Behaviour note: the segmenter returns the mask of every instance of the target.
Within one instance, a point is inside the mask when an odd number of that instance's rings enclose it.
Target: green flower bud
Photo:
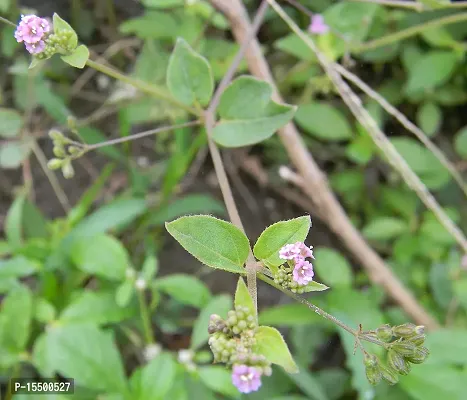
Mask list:
[[[68,152],[72,155],[78,155],[82,150],[82,149],[76,146],[69,146],[68,148]]]
[[[410,356],[414,354],[416,347],[414,343],[407,341],[400,342],[398,341],[392,344],[391,347],[393,350],[404,356]]]
[[[398,372],[399,374],[404,375],[408,375],[411,369],[409,362],[405,360],[403,356],[397,352],[392,349],[391,348],[388,352],[388,366]]]
[[[62,170],[63,176],[67,179],[69,179],[73,177],[74,175],[74,171],[73,167],[69,161],[68,160],[64,162],[62,166]]]
[[[426,335],[424,334],[420,334],[408,339],[411,342],[415,344],[415,346],[419,346],[423,345],[426,339]]]
[[[49,161],[47,164],[47,165],[50,170],[54,170],[58,169],[62,167],[63,161],[59,159],[54,158],[54,159],[49,160]]]
[[[415,364],[420,364],[424,362],[428,356],[429,354],[429,350],[425,347],[421,346],[416,348],[414,354],[410,356],[407,356],[407,360],[412,363]]]
[[[367,366],[365,369],[366,375],[368,380],[370,384],[374,386],[378,384],[381,380],[382,378],[382,374],[380,370],[379,366]]]
[[[385,380],[388,384],[392,385],[396,384],[399,380],[398,376],[396,371],[391,368],[381,365],[380,368],[383,380]]]
[[[58,144],[54,146],[53,151],[54,155],[57,157],[62,158],[66,157],[66,153],[64,149],[61,145],[61,144],[56,143]]]
[[[65,139],[64,135],[59,131],[57,130],[50,130],[49,132],[49,136],[52,140],[60,142],[63,142]]]
[[[364,357],[364,365],[367,367],[374,367],[378,365],[378,360],[376,356],[369,354],[365,354]]]
[[[378,339],[384,342],[388,342],[392,339],[393,335],[393,332],[391,326],[388,324],[386,324],[376,329],[376,335]]]
[[[406,323],[401,325],[400,325],[393,328],[393,331],[394,335],[399,337],[406,338],[417,335],[419,333],[416,326],[412,323]]]

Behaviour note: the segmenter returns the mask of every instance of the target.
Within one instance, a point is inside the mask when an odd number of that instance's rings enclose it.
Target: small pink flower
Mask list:
[[[279,252],[279,258],[286,260],[293,260],[298,261],[307,258],[314,258],[312,248],[307,246],[302,242],[297,242],[294,244],[288,244],[282,247]]]
[[[311,23],[308,29],[309,32],[313,34],[318,34],[318,35],[327,33],[328,32],[330,28],[329,27],[325,22],[323,16],[319,14],[314,14],[311,19]]]
[[[249,393],[258,390],[261,385],[261,374],[259,370],[254,367],[250,367],[246,365],[233,365],[232,380],[233,383],[241,393]]]
[[[306,285],[312,281],[314,276],[313,265],[309,262],[303,259],[297,261],[294,268],[293,273],[293,280],[300,285]]]
[[[23,42],[31,44],[39,42],[43,39],[45,34],[49,32],[51,28],[49,23],[46,19],[33,15],[27,15],[22,17],[18,25],[14,35],[18,42]]]
[[[25,43],[25,46],[28,52],[32,54],[38,54],[44,51],[46,46],[45,42],[43,40],[39,41],[40,42],[29,44],[31,43]]]

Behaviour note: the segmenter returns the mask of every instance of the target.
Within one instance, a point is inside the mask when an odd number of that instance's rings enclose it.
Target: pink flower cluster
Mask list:
[[[311,23],[309,27],[308,26],[308,31],[313,34],[318,34],[318,35],[327,33],[328,32],[330,28],[329,27],[325,22],[323,16],[319,14],[314,14],[311,19]]]
[[[47,19],[41,18],[35,15],[23,15],[19,23],[15,32],[15,38],[19,43],[24,42],[28,52],[32,54],[37,54],[43,52],[46,46],[44,39],[51,29],[50,24]]]
[[[294,263],[293,276],[293,280],[300,285],[306,285],[313,280],[314,274],[313,265],[308,261],[304,259],[309,258],[314,258],[312,248],[307,246],[302,242],[298,242],[294,244],[288,244],[282,247],[279,252],[279,258],[286,260],[292,260]]]
[[[249,393],[258,390],[261,385],[261,371],[257,368],[245,365],[234,365],[232,375],[232,382],[237,388],[241,393]]]

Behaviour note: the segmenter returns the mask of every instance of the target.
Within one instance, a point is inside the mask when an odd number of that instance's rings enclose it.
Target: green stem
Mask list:
[[[170,126],[166,126],[155,129],[142,132],[136,134],[107,141],[91,145],[85,145],[85,152],[97,149],[103,147],[117,144],[135,140],[160,133],[178,129],[195,126],[200,124],[199,120],[182,124]]]
[[[436,27],[459,22],[467,21],[467,13],[461,13],[444,17],[402,30],[393,34],[388,35],[381,38],[357,45],[351,49],[353,53],[359,53],[391,44],[408,38],[422,32]]]
[[[0,21],[14,27],[16,27],[16,24],[15,24],[9,20],[5,18],[0,16]]]
[[[201,113],[195,109],[175,99],[168,93],[164,90],[154,85],[128,76],[112,68],[89,59],[85,62],[88,66],[96,70],[113,78],[133,86],[139,90],[145,93],[158,98],[164,100],[173,105],[183,109],[188,112],[199,117],[203,117]]]
[[[152,331],[151,322],[147,305],[144,296],[144,290],[137,290],[138,302],[139,302],[141,317],[146,344],[154,344],[154,336]]]
[[[418,1],[392,0],[349,0],[355,2],[361,2],[378,4],[391,7],[396,7],[401,8],[412,9],[419,12],[427,10],[428,11],[432,10],[432,8],[427,7],[422,3]],[[453,2],[445,4],[440,3],[439,9],[454,8],[467,8],[467,1],[463,1],[459,2]]]
[[[109,25],[114,29],[118,28],[117,27],[117,17],[113,0],[107,0],[107,9]]]
[[[280,285],[270,278],[261,273],[258,274],[258,278],[272,286],[298,302],[306,306],[312,310],[317,314],[322,317],[330,321],[343,329],[357,338],[365,340],[383,347],[387,349],[387,344],[369,335],[362,334],[359,330],[354,329],[344,323],[335,317],[313,304],[309,302],[305,299],[284,288]]]

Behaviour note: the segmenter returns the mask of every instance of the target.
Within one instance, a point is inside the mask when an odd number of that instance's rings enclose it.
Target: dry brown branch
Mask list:
[[[279,133],[280,138],[291,160],[306,183],[303,189],[319,209],[320,214],[326,216],[325,221],[333,232],[339,237],[356,259],[367,271],[371,280],[376,284],[381,285],[389,296],[403,308],[417,323],[425,325],[429,329],[436,329],[439,325],[416,300],[412,294],[399,280],[375,251],[371,248],[353,225],[331,190],[328,185],[325,174],[322,172],[303,142],[297,129],[293,124],[289,123]],[[238,43],[243,43],[246,35],[250,28],[250,21],[246,9],[240,0],[211,0],[212,4],[230,20],[234,36]],[[253,39],[245,55],[251,73],[275,86],[273,78],[258,41]],[[275,101],[283,102],[276,90],[274,97]]]

